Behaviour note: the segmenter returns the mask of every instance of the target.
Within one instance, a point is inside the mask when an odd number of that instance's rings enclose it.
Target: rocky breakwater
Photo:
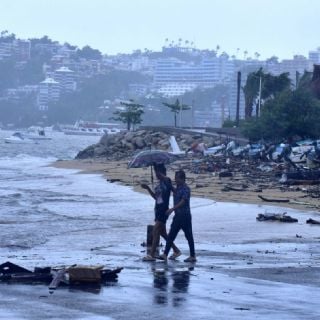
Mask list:
[[[171,151],[171,147],[169,142],[170,134],[159,131],[140,130],[133,132],[123,132],[112,135],[105,134],[98,143],[87,147],[87,148],[79,152],[75,159],[102,158],[109,160],[120,160],[125,159],[142,150],[153,149]],[[200,141],[205,143],[209,146],[215,145],[216,142],[214,137],[201,136],[201,134],[190,134],[180,133],[182,134],[175,133],[175,137],[181,150],[186,150],[196,141]]]

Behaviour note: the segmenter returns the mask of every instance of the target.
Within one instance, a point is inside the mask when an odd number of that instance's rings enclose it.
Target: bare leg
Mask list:
[[[156,221],[153,230],[153,235],[152,246],[150,251],[150,255],[153,257],[154,257],[158,246],[159,245],[160,237],[161,232],[163,223],[159,221]]]

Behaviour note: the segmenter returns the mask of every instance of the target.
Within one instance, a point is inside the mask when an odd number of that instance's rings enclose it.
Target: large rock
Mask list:
[[[108,152],[107,151],[106,147],[104,145],[100,144],[96,146],[93,151],[94,155],[94,157],[100,157],[106,155],[107,155]]]
[[[138,136],[144,136],[148,133],[147,132],[146,130],[140,130],[136,132],[135,135]]]
[[[158,137],[152,137],[151,144],[152,142],[152,145],[156,146],[160,140],[160,138]]]
[[[126,141],[131,142],[135,135],[135,133],[134,132],[130,132],[130,131],[126,133],[124,137]]]
[[[170,143],[169,143],[168,139],[163,139],[159,141],[158,144],[159,148],[164,149],[168,149],[170,147]]]
[[[146,134],[144,138],[144,140],[147,146],[151,144],[152,144],[152,136],[150,134]]]
[[[134,137],[133,141],[132,141],[135,146],[139,149],[141,149],[146,145],[144,139],[141,137],[139,136],[135,138]]]
[[[82,159],[93,158],[94,156],[94,149],[96,145],[92,145],[90,146],[85,149],[81,151],[77,154],[76,159]]]
[[[119,137],[115,135],[110,135],[106,134],[101,138],[99,143],[106,146],[109,146],[114,144],[117,143]]]
[[[130,142],[125,141],[122,143],[122,147],[127,148],[130,150],[135,150],[135,148],[134,144]]]

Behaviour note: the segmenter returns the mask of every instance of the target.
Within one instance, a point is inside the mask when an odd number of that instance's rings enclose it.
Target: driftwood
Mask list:
[[[274,199],[266,198],[260,195],[258,195],[259,198],[264,201],[269,202],[275,202],[284,203],[288,203],[291,201],[288,199]]]
[[[294,222],[298,222],[298,219],[292,217],[287,215],[287,213],[286,212],[281,214],[277,213],[264,213],[266,214],[259,213],[257,217],[256,218],[257,221],[274,221],[287,222],[291,223]]]
[[[316,224],[320,225],[320,221],[316,220],[309,218],[311,219],[306,220],[306,223],[309,224]]]
[[[230,186],[231,185],[227,185],[223,187],[221,191],[234,191],[239,192],[246,191],[246,190],[248,186],[246,186],[246,185],[239,188]]]

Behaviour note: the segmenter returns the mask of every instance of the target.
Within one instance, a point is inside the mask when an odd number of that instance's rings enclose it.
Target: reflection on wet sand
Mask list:
[[[170,269],[161,268],[163,269],[152,268],[154,278],[153,285],[156,290],[154,290],[154,304],[168,304],[170,297],[172,300],[172,306],[179,307],[186,299],[186,294],[188,290],[190,279],[190,269],[183,268],[183,269]],[[171,290],[169,290],[170,280],[171,278],[172,280]]]
[[[103,282],[103,285],[99,283],[95,283],[79,284],[70,285],[69,284],[68,289],[70,292],[74,292],[81,291],[86,292],[94,294],[100,294],[104,287],[112,287],[117,286],[118,282],[117,279],[112,281],[107,281]]]
[[[153,270],[154,280],[153,284],[155,289],[154,293],[155,291],[154,302],[156,304],[167,304],[168,302],[168,283],[169,281],[167,275],[167,271],[163,269],[155,269]]]
[[[186,295],[185,294],[187,293],[190,280],[190,270],[186,269],[188,270],[177,270],[172,273],[173,285],[172,284],[173,302],[173,306],[176,307],[180,306],[186,299]]]

